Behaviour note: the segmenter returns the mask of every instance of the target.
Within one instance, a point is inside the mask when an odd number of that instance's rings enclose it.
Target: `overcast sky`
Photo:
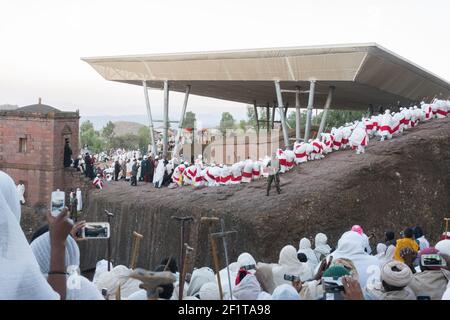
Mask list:
[[[349,0],[345,1],[323,0],[275,0],[271,1],[235,0],[180,0],[129,0],[125,1],[105,0],[0,0],[0,104],[16,104],[20,106],[36,103],[39,96],[47,104],[66,110],[80,109],[81,115],[100,115],[145,114],[145,106],[141,87],[106,81],[87,64],[81,61],[79,57],[212,50],[370,42],[376,42],[446,79],[450,80],[450,0]],[[239,119],[245,115],[245,105],[191,96],[189,110],[206,115],[230,111]],[[162,91],[151,91],[151,103],[157,116],[162,113]],[[181,94],[171,93],[171,117],[177,118],[183,98]]]

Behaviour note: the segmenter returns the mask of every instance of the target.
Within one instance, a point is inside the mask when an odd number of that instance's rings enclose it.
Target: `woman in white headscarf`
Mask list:
[[[300,277],[301,281],[306,281],[312,278],[313,275],[310,267],[307,263],[303,263],[298,260],[297,256],[297,252],[295,248],[291,245],[287,245],[280,251],[278,264],[272,267],[273,276],[273,280],[276,286],[283,284],[290,284],[291,282],[284,279],[284,275],[295,275]]]
[[[307,262],[310,266],[313,271],[317,265],[319,262],[314,252],[311,248],[311,244],[310,240],[306,238],[302,238],[299,243],[299,250],[296,252],[305,254],[307,258]]]
[[[48,283],[40,271],[39,266],[35,258],[20,226],[20,222],[21,210],[15,184],[11,177],[2,171],[0,171],[0,289],[0,300],[42,300],[59,299],[61,294],[65,299],[65,281],[59,281],[58,275],[53,275]],[[64,238],[70,232],[64,219],[67,215],[66,211],[65,216],[61,216],[58,220],[51,220],[51,228],[59,227],[53,234],[53,239],[58,241]],[[52,266],[57,267],[64,263],[64,251],[63,246],[55,247],[52,253],[53,257]],[[50,283],[54,286],[53,289]]]
[[[256,262],[252,255],[246,252],[245,252],[241,254],[240,254],[237,260],[238,269],[243,268],[241,267],[246,267],[246,270],[253,273],[256,271]],[[252,266],[254,267],[249,267]]]
[[[380,267],[386,263],[391,261],[394,260],[395,246],[391,245],[389,245],[386,250],[385,253],[385,254],[378,258],[380,263]]]
[[[385,256],[387,248],[386,244],[382,243],[378,243],[376,248],[376,252],[377,252],[375,256],[376,257],[380,260],[381,259]]]
[[[330,254],[331,250],[331,247],[327,244],[327,240],[328,240],[326,235],[322,233],[318,233],[315,237],[314,243],[315,243],[314,253],[316,254],[317,259],[319,262],[325,257]]]
[[[65,243],[65,268],[69,274],[67,278],[67,289],[66,300],[103,300],[103,297],[94,284],[84,277],[79,275],[80,252],[76,241],[70,236],[68,236]],[[41,271],[44,276],[47,276],[50,271],[50,258],[51,252],[50,235],[48,231],[34,240],[30,245],[32,251],[39,265]]]
[[[256,277],[252,274],[248,273],[239,283],[233,290],[233,296],[238,300],[257,300],[258,296],[263,291]]]
[[[189,285],[187,293],[187,296],[195,296],[199,293],[202,286],[206,283],[210,282],[214,282],[216,281],[214,273],[209,267],[201,267],[203,268],[196,269],[193,271]]]
[[[365,250],[365,240],[358,232],[352,231],[348,231],[343,234],[338,242],[337,248],[334,252],[330,254],[334,259],[341,258],[346,258],[352,261],[355,266],[357,271],[359,275],[359,282],[361,287],[365,287],[369,274],[373,272],[372,268],[379,268],[379,262],[377,258],[368,254]]]

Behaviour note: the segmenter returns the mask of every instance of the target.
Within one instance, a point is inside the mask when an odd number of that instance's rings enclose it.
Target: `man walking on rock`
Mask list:
[[[273,156],[272,157],[268,164],[269,174],[268,179],[267,190],[267,194],[265,195],[269,196],[269,190],[270,192],[272,182],[275,181],[275,186],[279,195],[281,193],[280,184],[279,186],[280,181],[279,178],[280,164],[278,159],[275,153],[271,155]]]

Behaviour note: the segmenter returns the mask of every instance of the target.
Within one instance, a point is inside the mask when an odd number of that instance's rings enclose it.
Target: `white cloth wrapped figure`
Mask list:
[[[82,193],[80,189],[81,188],[77,188],[76,192],[77,204],[77,212],[82,211],[83,203]]]
[[[286,156],[283,150],[282,149],[278,149],[276,153],[277,157],[279,161],[280,167],[280,173],[285,173],[287,171],[286,160]]]
[[[411,127],[413,127],[417,126],[418,122],[418,116],[414,108],[410,107],[409,109],[411,116],[410,120],[411,124]]]
[[[212,167],[206,167],[204,171],[203,172],[203,177],[206,181],[207,186],[216,186],[220,185],[220,178],[221,170],[220,168],[215,166],[210,166]]]
[[[436,118],[444,118],[447,116],[448,112],[448,106],[447,101],[436,99],[435,100],[432,105],[433,114],[434,114]]]
[[[358,154],[363,153],[365,152],[365,148],[368,144],[369,138],[368,134],[366,132],[364,124],[360,121],[353,131],[350,137],[349,141],[352,148],[357,150],[356,153]]]
[[[183,173],[183,177],[184,185],[194,185],[196,174],[197,176],[197,168],[195,165],[191,165],[185,169]]]
[[[411,128],[411,113],[409,109],[407,108],[403,108],[401,111],[401,112],[404,116],[404,120],[403,125],[404,123],[403,129],[406,130]]]
[[[431,119],[433,115],[433,113],[432,108],[430,104],[426,104],[423,100],[421,103],[421,110],[422,110],[424,114],[424,118],[423,121],[427,121]]]
[[[295,153],[291,150],[287,150],[289,149],[285,150],[284,151],[286,159],[286,164],[287,170],[289,170],[293,168],[295,164],[294,159],[295,161]]]
[[[255,180],[259,179],[261,175],[261,160],[257,161],[255,161],[253,162],[252,175],[252,179]]]
[[[248,159],[244,161],[244,165],[242,173],[242,182],[244,183],[248,183],[251,181],[252,177],[253,165],[253,161],[250,159]]]
[[[25,190],[25,188],[24,184],[21,184],[17,185],[17,191],[19,198],[21,204],[25,204],[24,194]]]
[[[333,149],[333,136],[329,133],[322,133],[320,134],[321,138],[321,142],[323,143],[324,147],[323,152],[326,154],[331,153]]]
[[[222,168],[220,180],[220,184],[223,185],[230,185],[231,183],[231,178],[232,176],[230,168],[226,165],[225,164]]]
[[[342,127],[342,141],[341,149],[346,149],[349,145],[349,138],[352,132],[352,130],[351,128],[348,124],[344,127]]]
[[[180,164],[175,168],[173,173],[172,176],[172,182],[180,186],[183,184],[183,173],[185,169],[185,165],[184,164]]]
[[[380,126],[378,132],[381,137],[381,141],[383,141],[386,139],[391,139],[392,137],[391,131],[392,129],[393,120],[389,109],[387,109],[381,120]]]
[[[303,163],[308,161],[308,156],[306,150],[308,145],[303,142],[299,143],[295,142],[294,147],[295,160],[296,164]]]
[[[369,136],[371,136],[375,135],[376,131],[376,127],[374,126],[374,122],[372,118],[368,119],[363,119],[363,122],[365,126],[366,131]]]
[[[331,134],[333,137],[333,149],[336,150],[336,151],[341,149],[342,143],[343,134],[341,129],[340,128],[338,129],[334,127],[331,130]]]
[[[237,162],[231,166],[231,173],[232,175],[231,180],[231,184],[240,184],[242,180],[242,168],[244,167],[244,163],[242,162]]]
[[[313,150],[311,156],[312,160],[320,160],[320,159],[324,158],[323,153],[323,146],[319,139],[314,139],[316,140],[312,141]]]

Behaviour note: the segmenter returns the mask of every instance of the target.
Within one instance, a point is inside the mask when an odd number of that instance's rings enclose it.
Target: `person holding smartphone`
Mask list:
[[[50,270],[47,282],[40,271],[38,264],[20,226],[21,207],[20,206],[15,184],[11,177],[0,170],[0,210],[1,220],[8,222],[0,225],[0,234],[7,236],[0,237],[0,252],[2,252],[2,261],[0,265],[0,299],[17,300],[36,300],[65,299],[66,295],[65,245],[65,241],[72,228],[72,223],[68,218],[68,211],[65,207],[58,216],[54,218],[49,211],[46,216],[49,223],[51,249]],[[11,271],[15,272],[14,276],[10,275]]]

